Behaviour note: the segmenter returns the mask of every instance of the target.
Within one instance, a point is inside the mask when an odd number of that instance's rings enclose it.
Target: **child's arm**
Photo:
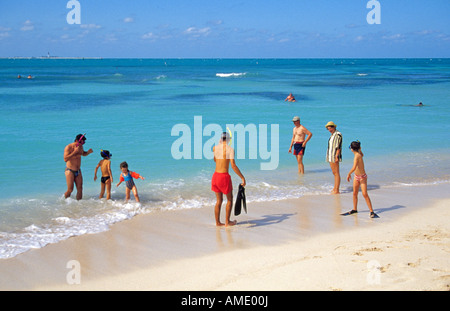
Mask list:
[[[353,166],[351,170],[349,172],[347,176],[347,181],[349,182],[351,178],[351,174],[356,170],[358,162],[358,156],[355,154]]]
[[[95,182],[97,179],[97,173],[98,169],[100,166],[101,161],[100,161],[95,169],[94,180]]]
[[[140,179],[144,180],[145,178],[139,174],[135,172],[130,172],[131,176],[136,179],[140,178]]]
[[[118,184],[117,183],[117,188],[124,180],[124,179],[121,173],[120,176],[120,180]]]

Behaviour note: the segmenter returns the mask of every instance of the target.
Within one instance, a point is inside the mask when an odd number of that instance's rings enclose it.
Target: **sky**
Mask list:
[[[129,58],[370,58],[379,57],[408,58],[413,57],[423,58],[450,57],[450,0],[231,0],[79,0],[79,14],[73,15],[75,7],[67,0],[0,0],[0,57],[22,57],[45,56],[76,57]],[[379,24],[370,24],[367,20],[368,15],[379,18]],[[80,24],[68,23],[68,14],[71,21],[79,17]],[[379,10],[373,5],[367,6],[370,1],[379,3]]]

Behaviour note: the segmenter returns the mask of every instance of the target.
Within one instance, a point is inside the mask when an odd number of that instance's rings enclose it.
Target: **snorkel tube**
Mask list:
[[[230,147],[232,144],[232,134],[229,128],[228,127],[226,128],[229,134],[230,138],[229,142],[228,143]]]
[[[84,133],[77,142],[77,146],[76,144],[77,148],[80,144],[83,144],[81,142],[84,137],[85,137],[86,133]]]

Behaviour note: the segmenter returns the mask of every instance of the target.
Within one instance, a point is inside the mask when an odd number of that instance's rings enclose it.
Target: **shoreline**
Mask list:
[[[238,226],[226,228],[215,227],[212,207],[158,212],[136,216],[129,220],[117,223],[105,232],[72,237],[64,241],[20,254],[13,258],[0,260],[0,290],[425,290],[450,290],[450,265],[448,261],[450,234],[448,206],[450,199],[446,193],[449,184],[426,186],[380,188],[369,191],[376,213],[382,218],[370,220],[368,210],[360,193],[358,214],[345,217],[338,215],[352,208],[352,193],[346,192],[338,196],[332,195],[307,196],[296,199],[249,204],[247,213],[231,219],[238,219]],[[80,265],[80,285],[68,285],[66,277],[71,270],[67,264],[75,259]],[[374,285],[362,280],[367,276],[369,263],[380,264],[374,271],[382,282]]]

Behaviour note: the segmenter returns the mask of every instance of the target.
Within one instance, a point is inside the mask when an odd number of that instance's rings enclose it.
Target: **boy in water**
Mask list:
[[[215,193],[216,197],[215,214],[216,226],[233,226],[238,222],[230,220],[233,201],[232,186],[231,177],[228,172],[230,163],[233,170],[242,180],[242,186],[246,186],[246,180],[235,163],[234,154],[234,149],[227,145],[230,139],[228,133],[224,132],[218,145],[213,147],[214,159],[216,166],[215,171],[212,177],[211,190]],[[225,194],[227,198],[225,224],[220,222],[220,212],[223,199],[223,194]]]
[[[120,177],[120,181],[117,185],[117,188],[124,180],[126,183],[126,199],[127,203],[130,198],[130,191],[133,191],[134,196],[136,200],[136,202],[140,202],[140,200],[138,194],[136,185],[134,183],[133,178],[137,179],[139,178],[143,180],[145,179],[145,178],[139,175],[139,174],[128,170],[128,166],[127,162],[122,162],[120,165],[121,172]]]
[[[353,184],[353,204],[354,206],[352,210],[342,215],[349,215],[357,213],[357,209],[359,188],[361,187],[361,190],[370,211],[370,218],[378,218],[378,215],[375,214],[373,210],[371,201],[367,191],[367,175],[365,171],[363,159],[363,154],[361,150],[361,145],[359,141],[353,141],[350,146],[351,151],[354,153],[354,163],[352,168],[348,174],[347,181],[349,182],[351,178],[351,174],[354,172],[355,174]]]
[[[101,169],[102,174],[101,181],[101,189],[99,197],[99,200],[103,198],[105,191],[105,187],[106,189],[106,199],[109,200],[111,199],[111,187],[113,180],[113,178],[111,170],[111,163],[110,159],[112,155],[108,150],[101,150],[100,155],[104,158],[100,161],[95,169],[94,181],[98,180],[97,179],[97,173],[99,166]]]

